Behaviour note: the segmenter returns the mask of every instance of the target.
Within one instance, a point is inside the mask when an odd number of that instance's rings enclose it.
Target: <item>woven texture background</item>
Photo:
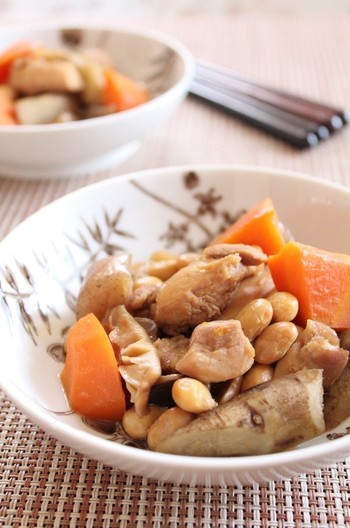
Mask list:
[[[6,398],[2,398],[0,472],[2,476],[0,487],[0,526],[12,527],[99,528],[153,527],[190,528],[200,526],[204,528],[234,526],[245,528],[261,527],[338,527],[350,525],[350,461],[339,463],[321,471],[280,482],[270,482],[263,486],[211,487],[164,484],[124,473],[82,456],[57,442],[27,420]]]
[[[9,527],[79,528],[136,527],[254,527],[350,527],[350,459],[314,473],[289,480],[245,487],[205,487],[175,486],[124,473],[84,457],[61,444],[34,425],[1,393],[0,426],[0,526]],[[319,147],[309,151],[298,151],[220,112],[188,98],[174,116],[161,128],[150,133],[135,156],[114,169],[98,174],[89,174],[81,178],[52,181],[0,179],[0,239],[31,213],[60,196],[93,182],[126,172],[147,168],[190,163],[225,163],[267,166],[296,170],[350,186],[350,127]],[[336,16],[324,18],[302,17],[232,15],[225,17],[190,17],[155,19],[136,22],[170,33],[184,42],[195,55],[226,65],[275,85],[350,108],[350,41],[348,34],[350,19]]]

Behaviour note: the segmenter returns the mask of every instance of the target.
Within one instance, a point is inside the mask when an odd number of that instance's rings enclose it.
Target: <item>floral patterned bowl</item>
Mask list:
[[[0,351],[0,380],[2,388],[14,402],[30,419],[56,438],[87,456],[129,472],[176,483],[229,485],[289,477],[296,473],[304,473],[338,460],[350,453],[350,419],[336,429],[290,451],[262,456],[214,458],[188,457],[151,452],[134,445],[119,427],[105,431],[69,410],[59,381],[64,359],[62,343],[68,327],[74,320],[74,306],[81,279],[91,261],[121,248],[130,251],[137,260],[147,258],[154,250],[166,248],[176,252],[192,250],[204,244],[243,210],[265,197],[271,196],[281,219],[299,241],[316,245],[322,248],[350,253],[350,242],[347,227],[350,223],[350,190],[306,176],[274,170],[224,166],[189,166],[150,170],[110,179],[84,188],[62,198],[39,211],[16,228],[0,243],[0,321],[2,345]]]
[[[65,123],[40,125],[0,125],[0,175],[25,178],[55,178],[77,176],[99,170],[104,170],[125,160],[136,151],[144,137],[161,124],[176,110],[186,95],[192,75],[193,63],[191,54],[181,43],[166,35],[151,30],[123,26],[117,27],[93,27],[85,25],[80,27],[58,26],[48,23],[41,29],[15,28],[2,29],[0,37],[0,51],[5,49],[14,42],[29,40],[41,42],[51,49],[60,48],[77,51],[93,48],[105,50],[112,59],[115,67],[122,73],[136,80],[144,83],[151,93],[151,100],[135,108],[106,116]]]

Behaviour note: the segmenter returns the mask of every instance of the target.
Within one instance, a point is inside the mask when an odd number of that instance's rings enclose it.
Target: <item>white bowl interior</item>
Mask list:
[[[237,167],[176,167],[133,174],[109,180],[84,188],[61,199],[39,211],[12,232],[0,245],[0,270],[2,346],[0,352],[1,384],[9,396],[32,420],[60,440],[91,457],[125,470],[172,482],[236,484],[290,476],[296,472],[304,472],[338,459],[350,451],[350,437],[343,434],[349,421],[338,427],[339,439],[330,441],[326,434],[291,451],[255,457],[202,458],[165,455],[138,449],[119,431],[111,435],[94,430],[76,414],[66,413],[68,409],[58,376],[63,366],[62,347],[63,337],[68,325],[74,321],[73,307],[81,278],[91,260],[105,255],[115,248],[123,248],[131,252],[137,260],[146,259],[153,250],[166,248],[178,253],[203,244],[215,235],[222,225],[224,219],[252,206],[264,197],[271,196],[281,219],[299,241],[327,249],[350,254],[350,241],[346,227],[350,222],[350,190],[301,175],[274,170]]]

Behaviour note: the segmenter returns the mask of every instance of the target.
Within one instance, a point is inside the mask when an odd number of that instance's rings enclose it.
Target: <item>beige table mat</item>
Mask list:
[[[0,436],[0,527],[104,527],[232,527],[350,527],[350,459],[314,473],[283,481],[243,487],[205,487],[175,486],[130,475],[88,459],[65,447],[33,424],[1,393]],[[54,181],[0,179],[0,239],[31,213],[60,196],[93,182],[127,172],[161,166],[200,163],[240,164],[277,167],[302,172],[350,186],[350,127],[320,146],[308,151],[299,151],[189,97],[166,124],[150,133],[134,157],[119,166],[102,173]],[[345,107],[350,107],[350,19],[345,17],[313,17],[232,15],[227,17],[189,17],[167,18],[133,22],[169,33],[183,41],[195,55],[236,69],[272,84]]]

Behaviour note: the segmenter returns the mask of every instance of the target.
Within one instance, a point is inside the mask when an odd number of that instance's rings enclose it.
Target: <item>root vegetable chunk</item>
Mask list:
[[[34,96],[20,98],[14,103],[17,120],[21,124],[46,124],[55,122],[64,112],[74,112],[74,103],[70,96],[65,94],[42,94]]]
[[[133,280],[130,271],[130,258],[128,254],[120,253],[122,254],[107,257],[93,262],[89,267],[88,272],[82,285],[76,303],[76,317],[78,319],[91,312],[95,314],[97,318],[101,320],[106,315],[107,311],[116,306],[127,304],[131,298],[133,289]]]
[[[198,456],[234,456],[266,454],[285,450],[314,437],[324,432],[322,371],[317,369],[301,371],[295,374],[263,384],[250,390],[230,401],[204,413],[191,422],[163,440],[156,447],[156,451],[176,454]]]

